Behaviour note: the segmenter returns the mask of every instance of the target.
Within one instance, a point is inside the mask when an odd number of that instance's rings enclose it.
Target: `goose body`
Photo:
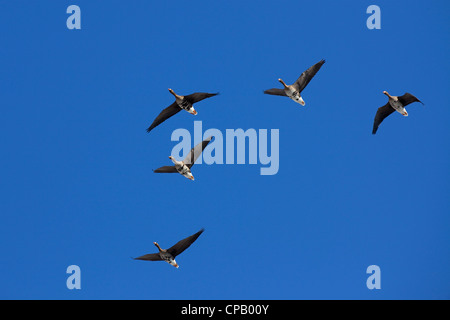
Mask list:
[[[154,245],[158,248],[159,252],[159,255],[162,260],[177,268],[179,268],[179,266],[176,261],[173,255],[166,250],[161,248],[157,242],[154,242]]]
[[[169,88],[169,92],[175,97],[175,101],[168,107],[161,111],[161,112],[155,119],[151,125],[147,128],[147,132],[149,132],[157,126],[182,110],[189,112],[190,114],[197,115],[197,111],[194,109],[193,105],[198,102],[207,98],[217,95],[219,93],[210,93],[198,92],[188,95],[184,96],[176,94],[173,90]]]
[[[212,135],[198,144],[193,148],[191,150],[184,160],[180,161],[176,160],[174,157],[170,156],[169,157],[175,165],[171,166],[163,166],[153,171],[156,173],[179,173],[190,180],[194,180],[194,177],[191,171],[191,169],[195,162],[202,152],[207,145],[208,145],[212,138]]]
[[[169,88],[169,92],[173,94],[175,97],[177,105],[182,109],[194,115],[197,115],[197,111],[194,109],[193,104],[189,99],[185,99],[185,97],[183,96],[177,95],[173,90]]]
[[[287,85],[282,79],[277,79],[283,85],[283,89],[274,88],[263,91],[266,94],[283,96],[287,96],[295,102],[301,104],[303,107],[306,104],[301,95],[301,93],[325,62],[325,60],[322,60],[317,63],[309,68],[300,75],[296,82],[291,85]]]
[[[406,117],[408,113],[405,108],[408,105],[414,102],[419,102],[423,104],[420,100],[408,92],[401,96],[391,96],[386,90],[382,93],[389,97],[388,103],[378,109],[374,119],[372,134],[376,134],[379,126],[383,120],[395,111],[396,111]]]
[[[135,258],[135,260],[158,261],[165,261],[174,267],[179,268],[179,266],[174,258],[187,249],[192,243],[196,241],[199,236],[203,233],[204,229],[202,228],[201,230],[194,234],[184,239],[179,241],[174,245],[168,249],[162,249],[157,242],[152,242],[158,249],[158,253],[154,253],[148,254]]]
[[[183,161],[178,161],[174,158],[171,156],[168,157],[173,161],[176,171],[187,178],[191,180],[194,180],[194,178],[190,169]]]
[[[293,85],[286,85],[286,84],[282,79],[278,79],[278,81],[282,83],[284,87],[284,92],[286,95],[287,96],[295,102],[300,104],[303,106],[305,106],[305,101],[304,101],[296,87]]]
[[[382,92],[387,95],[389,98],[388,102],[393,109],[398,112],[404,116],[408,116],[408,114],[405,108],[402,103],[398,98],[397,96],[390,96],[386,91]]]

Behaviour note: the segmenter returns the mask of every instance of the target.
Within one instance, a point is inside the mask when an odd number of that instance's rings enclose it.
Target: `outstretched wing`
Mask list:
[[[147,254],[133,259],[138,260],[157,261],[161,261],[162,260],[159,254],[160,253],[154,253],[150,254]]]
[[[181,109],[177,104],[175,101],[173,104],[163,110],[156,118],[151,125],[147,130],[147,132],[149,132],[154,128],[180,111],[181,111]]]
[[[284,96],[288,97],[287,96],[285,92],[284,89],[272,88],[274,89],[269,89],[264,91],[265,94],[276,95],[280,96]]]
[[[175,257],[180,254],[185,250],[203,233],[204,229],[202,228],[200,231],[178,242],[170,248],[166,250]]]
[[[420,100],[413,95],[409,93],[406,93],[402,96],[398,96],[398,100],[402,103],[403,106],[406,106],[411,103],[415,102],[419,102],[423,104]]]
[[[208,145],[212,138],[212,136],[211,136],[195,146],[196,147],[192,148],[190,152],[183,161],[184,165],[185,164],[190,168],[193,166],[195,162],[207,145]]]
[[[389,102],[387,104],[379,108],[378,109],[376,115],[374,119],[373,129],[372,134],[374,134],[376,133],[379,126],[383,120],[395,111],[390,105]]]
[[[296,81],[293,85],[297,90],[299,93],[304,89],[319,70],[325,62],[325,60],[321,60],[321,61],[312,66],[302,73],[301,75]]]
[[[153,171],[153,172],[158,173],[176,173],[178,172],[175,167],[176,166],[164,166],[162,167],[161,167]]]
[[[218,95],[218,93],[208,93],[198,92],[185,96],[184,95],[184,99],[193,104],[202,100],[213,96]]]

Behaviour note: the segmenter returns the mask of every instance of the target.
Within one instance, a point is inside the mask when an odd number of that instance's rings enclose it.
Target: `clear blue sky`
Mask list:
[[[1,1],[0,22],[1,153],[0,299],[450,299],[450,163],[449,32],[449,1],[101,1]],[[203,120],[203,129],[280,129],[280,170],[276,176],[260,176],[260,165],[194,165],[195,182],[178,175],[153,174],[152,169],[170,164],[171,132],[179,127],[193,131],[193,120]],[[201,91],[222,93],[197,105],[198,116],[181,112],[150,133],[144,132],[159,112],[173,101],[169,87],[182,94]],[[261,94],[264,89],[280,87],[279,76],[291,84],[305,69],[324,58],[327,62],[303,92],[306,108],[284,98]],[[156,251],[153,240],[166,248],[203,227],[205,231],[193,246],[177,258],[179,270],[163,262],[134,261],[129,258]],[[375,111],[387,102],[383,89],[396,96],[410,91],[425,103],[408,106],[409,118],[394,113],[382,123],[376,136],[371,134]],[[382,30],[366,29],[367,7],[373,3],[381,7]],[[81,7],[81,30],[66,29],[66,8],[73,3]],[[66,289],[66,268],[73,263],[81,268],[81,290]],[[366,289],[366,267],[375,264],[381,267],[381,290]]]

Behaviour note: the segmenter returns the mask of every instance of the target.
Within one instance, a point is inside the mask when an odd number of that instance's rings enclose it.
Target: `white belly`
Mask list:
[[[175,166],[178,172],[185,177],[191,180],[194,180],[194,178],[190,170],[187,166],[183,164],[183,165],[178,167],[176,166]]]
[[[305,104],[304,100],[303,100],[298,91],[292,90],[285,90],[286,93],[288,97],[297,103],[298,103],[304,106]]]
[[[187,172],[187,173],[182,174],[183,176],[191,180],[194,180],[194,178],[191,172]]]
[[[401,114],[405,116],[408,116],[408,114],[406,110],[403,106],[400,101],[391,99],[390,98],[389,102],[392,107],[395,110]]]
[[[179,267],[175,260],[176,259],[172,259],[172,260],[167,261],[168,263],[177,268]]]

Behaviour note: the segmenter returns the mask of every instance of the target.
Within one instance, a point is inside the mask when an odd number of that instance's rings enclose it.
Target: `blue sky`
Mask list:
[[[1,103],[2,107],[1,148],[0,298],[5,299],[450,299],[450,224],[449,79],[449,1],[189,1],[60,1],[1,1],[0,19]],[[260,176],[260,165],[194,165],[194,183],[179,175],[154,174],[151,170],[170,163],[171,133],[179,127],[193,131],[193,120],[202,120],[203,129],[280,129],[280,171],[274,176]],[[161,110],[173,102],[168,87],[183,95],[198,91],[222,93],[197,105],[197,117],[181,112],[148,134],[144,131]],[[264,89],[279,87],[278,77],[290,83],[321,58],[327,62],[303,92],[306,108],[285,98],[261,94]],[[153,240],[166,248],[203,227],[205,231],[192,247],[177,258],[179,270],[163,262],[134,261],[129,258],[156,251]],[[371,133],[375,111],[387,102],[383,89],[396,96],[410,91],[425,103],[408,106],[409,118],[394,114],[385,120],[374,137]],[[81,268],[81,290],[66,289],[66,268],[73,263]],[[373,3],[381,7],[381,30],[366,29],[367,7]],[[72,4],[81,6],[81,30],[66,29],[67,7]],[[381,290],[368,290],[366,268],[372,264],[381,267]]]

